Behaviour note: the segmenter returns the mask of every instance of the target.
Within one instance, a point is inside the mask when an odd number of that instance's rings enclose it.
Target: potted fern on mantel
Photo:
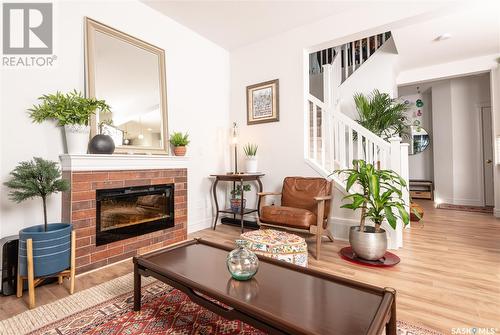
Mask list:
[[[183,134],[182,132],[173,132],[170,137],[169,141],[170,143],[174,148],[174,152],[175,156],[185,156],[186,152],[186,146],[190,143],[189,139],[189,135],[187,133]]]
[[[363,160],[353,160],[353,169],[338,170],[333,173],[346,176],[346,191],[356,190],[343,198],[351,202],[340,206],[344,208],[361,211],[360,225],[351,227],[349,233],[349,241],[354,252],[359,257],[368,260],[378,260],[384,256],[387,248],[387,239],[386,232],[381,226],[385,221],[394,230],[397,226],[397,218],[401,219],[406,227],[409,222],[409,215],[405,208],[406,204],[403,199],[402,189],[406,187],[406,182],[398,174],[391,170],[381,170]],[[372,221],[373,225],[367,225],[366,220]]]
[[[75,90],[65,94],[58,92],[52,94],[44,95],[38,98],[41,103],[32,107],[29,111],[30,116],[35,123],[40,123],[46,120],[56,120],[58,126],[64,127],[66,141],[68,154],[86,154],[90,133],[89,120],[97,111],[104,112],[109,112],[110,108],[104,100],[98,100],[94,98],[89,98],[83,97],[81,93]]]
[[[47,214],[47,198],[52,194],[69,190],[69,182],[61,178],[61,173],[56,162],[50,161],[35,157],[32,161],[22,161],[10,174],[11,178],[3,184],[10,188],[9,198],[17,203],[34,198],[42,198],[44,224],[35,225],[22,229],[19,233],[19,275],[26,276],[27,269],[27,240],[32,239],[33,250],[34,274],[36,278],[57,273],[69,268],[70,264],[71,223],[48,223]]]

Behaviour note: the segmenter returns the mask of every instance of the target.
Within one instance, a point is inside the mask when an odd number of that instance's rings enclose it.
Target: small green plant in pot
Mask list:
[[[19,274],[25,277],[27,269],[27,240],[31,239],[33,243],[33,253],[35,277],[53,274],[69,268],[70,262],[71,224],[67,223],[48,223],[47,216],[47,198],[52,194],[69,190],[69,182],[61,178],[61,173],[56,162],[50,161],[35,157],[32,161],[23,161],[10,173],[11,179],[3,184],[10,188],[9,198],[17,203],[34,198],[42,198],[44,223],[22,229],[19,233]]]
[[[36,105],[29,109],[29,114],[33,122],[40,123],[47,120],[55,120],[58,126],[64,127],[68,154],[83,154],[87,152],[87,147],[89,140],[90,130],[89,123],[90,119],[97,111],[104,112],[109,112],[110,108],[104,100],[98,100],[94,98],[86,98],[79,92],[75,90],[65,94],[58,92],[39,97],[40,104]]]
[[[361,209],[360,225],[351,227],[349,234],[349,241],[353,250],[358,257],[369,260],[377,260],[383,257],[387,248],[387,238],[385,230],[381,228],[382,223],[386,221],[392,229],[396,229],[399,217],[406,226],[409,222],[409,215],[405,208],[402,189],[406,188],[406,182],[398,174],[391,170],[384,170],[376,169],[374,165],[367,163],[363,160],[353,160],[353,169],[338,170],[334,172],[347,178],[347,193],[356,188],[355,192],[343,197],[350,202],[340,207],[355,210]],[[365,224],[367,219],[375,225],[369,226]]]
[[[250,143],[249,143],[244,146],[244,151],[246,158],[246,172],[249,173],[254,173],[258,172],[258,166],[257,155],[258,145]]]
[[[240,213],[243,208],[243,211],[246,207],[246,199],[243,198],[244,192],[247,192],[251,190],[251,186],[248,184],[244,184],[242,188],[241,185],[236,185],[236,186],[231,192],[232,197],[230,200],[231,211],[235,212],[236,213]]]
[[[177,132],[173,132],[170,136],[170,143],[174,148],[174,152],[175,156],[184,156],[186,153],[186,147],[190,142],[188,133]]]

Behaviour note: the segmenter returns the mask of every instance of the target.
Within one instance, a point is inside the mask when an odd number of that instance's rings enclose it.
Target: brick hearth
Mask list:
[[[108,171],[63,171],[63,177],[71,182],[71,190],[63,194],[62,217],[64,222],[71,222],[76,232],[76,259],[77,273],[81,273],[137,255],[144,253],[187,239],[187,170],[183,168],[176,169],[163,169]],[[165,184],[175,183],[175,227],[99,246],[95,246],[96,224],[96,189],[104,189],[137,186]]]

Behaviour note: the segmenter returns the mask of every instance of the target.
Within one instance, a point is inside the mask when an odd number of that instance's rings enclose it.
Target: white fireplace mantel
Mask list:
[[[182,168],[187,168],[189,158],[185,156],[150,155],[114,154],[110,155],[102,154],[64,154],[59,156],[61,163],[62,171],[96,171],[119,170],[136,170],[159,169]]]

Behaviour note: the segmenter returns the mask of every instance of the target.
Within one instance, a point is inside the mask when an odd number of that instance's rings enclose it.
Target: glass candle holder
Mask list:
[[[237,280],[243,281],[251,279],[258,271],[259,261],[257,257],[253,252],[246,248],[246,240],[235,240],[237,248],[231,251],[228,255],[226,261],[228,270],[233,278]]]

